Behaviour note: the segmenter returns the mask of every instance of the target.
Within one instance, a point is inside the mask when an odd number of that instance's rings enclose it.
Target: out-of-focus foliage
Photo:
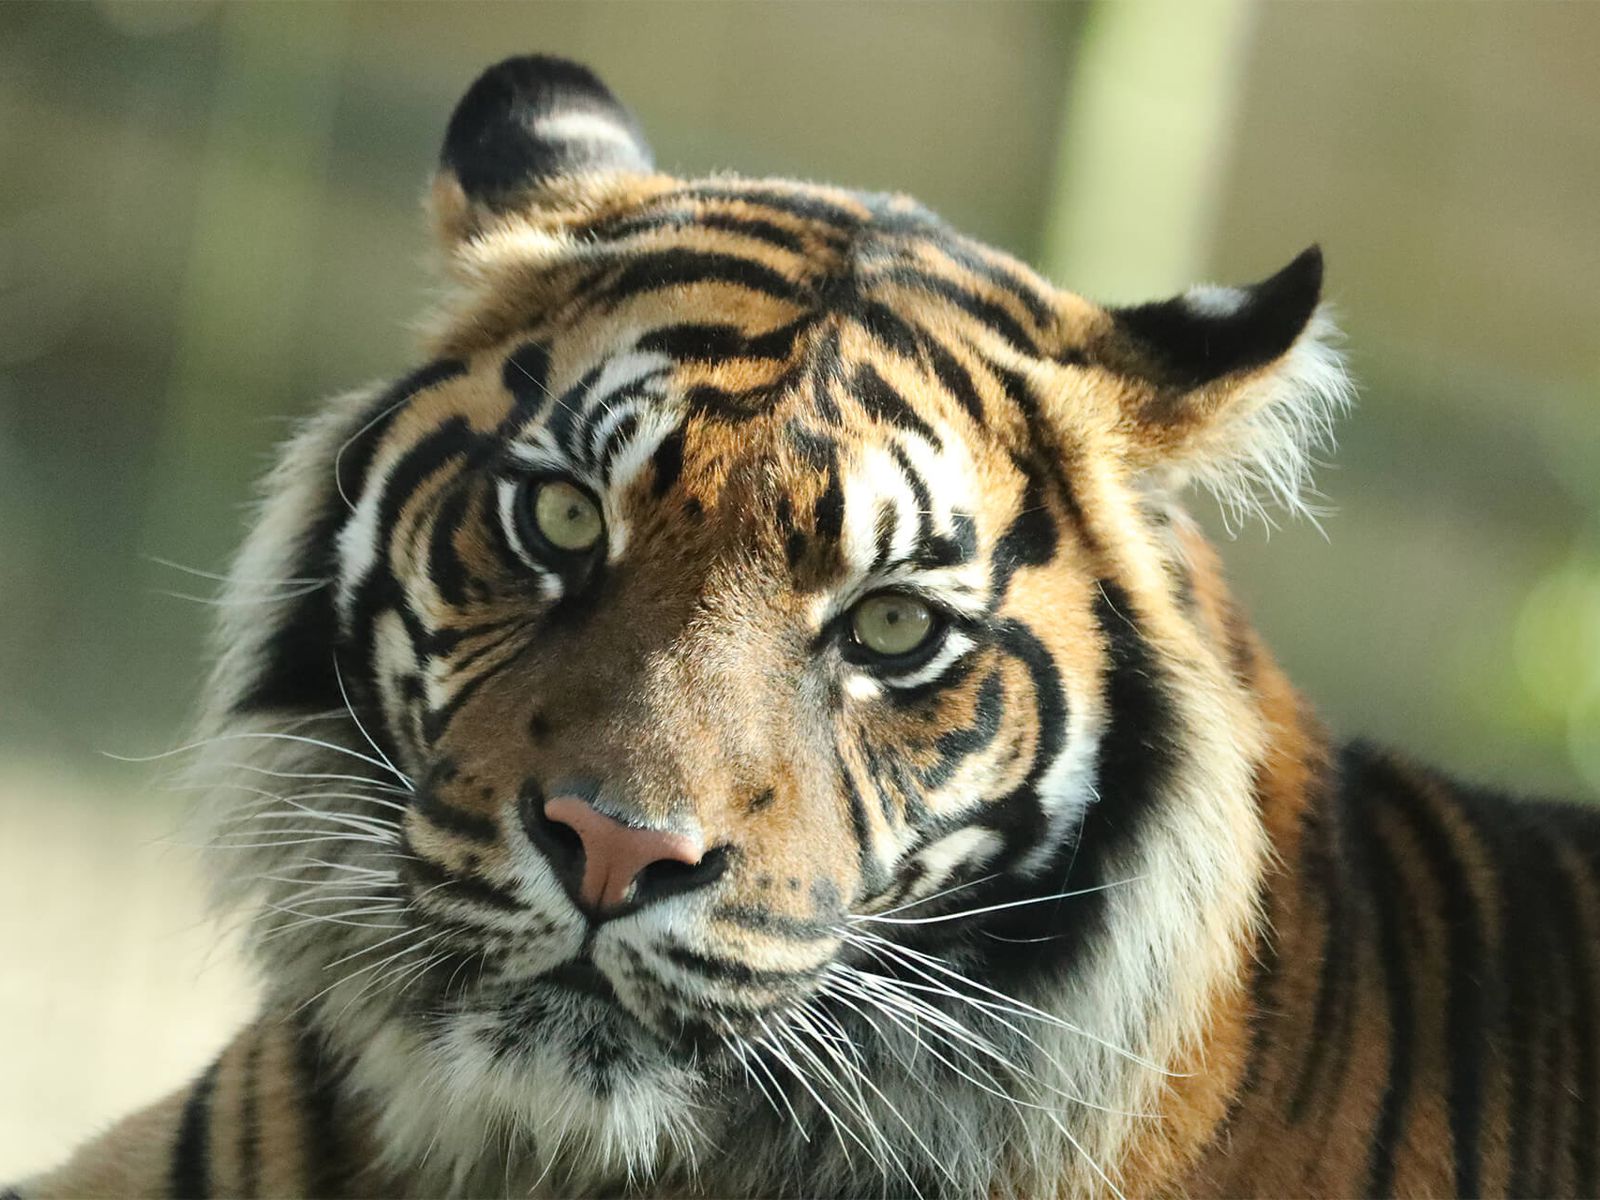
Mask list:
[[[640,113],[667,168],[796,174],[911,192],[967,230],[1044,264],[1066,284],[1110,300],[1267,273],[1312,239],[1322,241],[1364,399],[1322,484],[1338,514],[1315,529],[1246,530],[1226,550],[1241,593],[1300,683],[1339,728],[1405,744],[1468,774],[1566,792],[1600,790],[1600,401],[1600,72],[1600,7],[1582,5],[941,4],[230,5],[130,3],[0,5],[0,755],[82,760],[96,750],[156,748],[174,739],[201,676],[207,608],[167,593],[208,593],[212,584],[151,560],[223,571],[265,454],[319,395],[404,369],[430,282],[419,200],[448,108],[475,71],[499,56],[536,47],[589,60]]]

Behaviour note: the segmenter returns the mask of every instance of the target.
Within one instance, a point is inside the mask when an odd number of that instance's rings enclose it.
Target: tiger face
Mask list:
[[[973,1140],[998,1117],[938,1109],[931,1078],[976,1080],[985,1093],[1031,1095],[1024,1062],[1074,1022],[1057,1011],[1069,985],[1088,1007],[1098,943],[1118,921],[1153,921],[1177,883],[1118,905],[1177,780],[1246,769],[1250,734],[1194,724],[1163,681],[1185,671],[1222,696],[1234,683],[1184,622],[1186,575],[1173,487],[1198,476],[1233,494],[1252,474],[1289,495],[1343,376],[1311,333],[1321,262],[1312,251],[1263,284],[1113,311],[1062,292],[905,200],[793,183],[657,176],[631,118],[583,68],[535,57],[493,67],[462,100],[447,136],[433,207],[460,288],[440,319],[431,362],[394,386],[333,406],[288,450],[239,576],[292,572],[328,586],[231,626],[216,692],[223,738],[250,739],[256,770],[324,776],[323,799],[298,801],[301,837],[254,841],[258,809],[230,810],[220,835],[263,861],[260,945],[281,988],[321,1011],[379,1105],[389,1154],[433,1142],[456,1175],[521,1150],[577,1188],[685,1172],[730,1132],[761,1129],[765,1155],[796,1154],[808,1120],[833,1124],[838,1187],[852,1150],[915,1181],[947,1172],[925,1143],[940,1129]],[[1092,1079],[1048,1083],[1095,1096]]]

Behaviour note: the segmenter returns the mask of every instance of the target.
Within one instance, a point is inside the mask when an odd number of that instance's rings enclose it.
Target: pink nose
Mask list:
[[[637,878],[647,867],[659,863],[675,863],[693,867],[704,858],[704,841],[696,836],[626,825],[600,812],[578,797],[556,796],[544,804],[544,815],[551,821],[565,825],[575,832],[583,846],[584,860],[579,896],[584,905],[599,912],[625,904]]]

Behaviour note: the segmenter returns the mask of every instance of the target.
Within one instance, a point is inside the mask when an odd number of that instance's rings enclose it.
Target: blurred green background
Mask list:
[[[1058,282],[1105,301],[1146,300],[1202,279],[1239,283],[1268,274],[1313,239],[1322,242],[1362,399],[1320,484],[1336,512],[1323,526],[1246,527],[1222,546],[1238,592],[1295,678],[1338,730],[1392,741],[1467,776],[1528,790],[1600,798],[1600,4],[935,3],[409,4],[11,3],[0,5],[0,950],[0,1075],[31,1084],[0,1104],[0,1178],[49,1161],[96,1122],[185,1075],[249,1004],[249,985],[224,953],[202,971],[192,874],[163,839],[180,802],[101,752],[148,753],[176,743],[204,669],[205,604],[211,584],[154,560],[222,572],[269,450],[322,395],[405,369],[432,283],[420,202],[449,107],[480,68],[510,53],[540,48],[589,61],[638,112],[666,169],[796,175],[914,194],[963,228],[1044,267]],[[1226,540],[1206,500],[1194,505]]]

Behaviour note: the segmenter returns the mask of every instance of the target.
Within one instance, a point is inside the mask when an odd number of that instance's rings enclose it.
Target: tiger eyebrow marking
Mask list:
[[[978,548],[975,522],[971,515],[958,510],[952,513],[952,532],[948,535],[931,531],[919,532],[910,553],[875,565],[874,570],[886,573],[909,568],[936,570],[967,565],[976,560]]]

